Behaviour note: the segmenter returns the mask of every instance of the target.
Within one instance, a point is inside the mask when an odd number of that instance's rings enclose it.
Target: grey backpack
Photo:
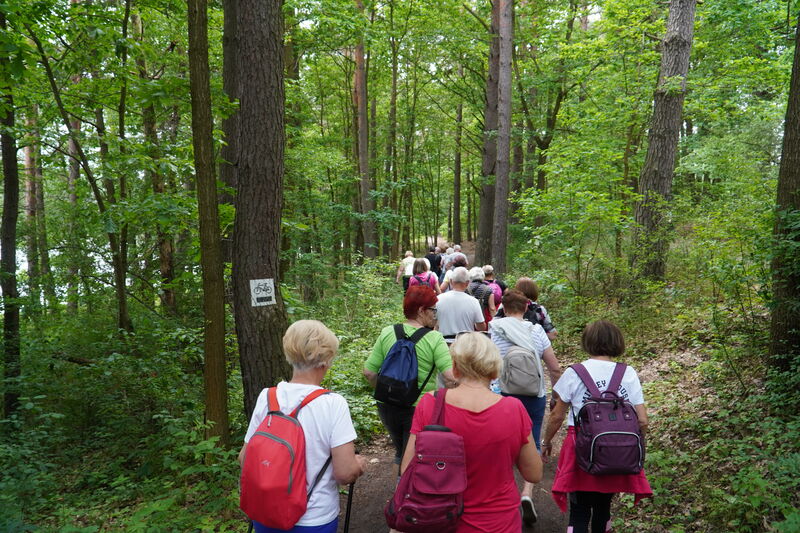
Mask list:
[[[530,350],[516,345],[510,348],[503,360],[503,365],[499,380],[502,393],[531,396],[536,396],[540,395],[541,380],[543,371],[540,357]]]

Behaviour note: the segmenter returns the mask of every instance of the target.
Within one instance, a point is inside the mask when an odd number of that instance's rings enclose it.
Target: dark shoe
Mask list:
[[[522,518],[525,525],[530,526],[536,522],[538,517],[534,506],[532,501],[530,497],[524,496],[521,499],[521,504]]]

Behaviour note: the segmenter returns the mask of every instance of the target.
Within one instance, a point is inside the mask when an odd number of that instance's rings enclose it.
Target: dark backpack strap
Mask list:
[[[307,492],[307,500],[309,500],[313,491],[320,481],[332,461],[332,456],[329,456],[325,463],[317,475],[314,481],[310,487]]]
[[[601,394],[594,380],[591,376],[586,368],[580,363],[575,364],[570,366],[577,374],[589,392],[592,397],[600,397]]]
[[[441,388],[434,392],[435,401],[433,414],[429,423],[431,425],[444,425],[444,408],[447,389],[445,388]]]
[[[399,340],[407,338],[404,328],[405,327],[401,324],[394,324],[394,329],[396,340]]]
[[[320,396],[324,395],[329,393],[330,391],[326,389],[317,389],[306,396],[298,406],[298,407],[294,409],[290,415],[291,417],[296,418],[301,408],[302,408],[312,401]]]
[[[409,338],[409,339],[414,345],[423,337],[432,330],[426,327],[421,327],[414,332]],[[402,334],[405,335],[405,333]]]
[[[409,339],[412,343],[416,344],[419,340],[432,330],[429,328],[423,327],[416,330]],[[422,384],[420,388],[420,396],[424,391],[425,387],[430,379],[435,369],[435,361],[431,360],[431,368]]]
[[[625,372],[627,367],[627,365],[623,363],[617,363],[615,367],[607,388],[605,392],[610,392],[617,395]]]

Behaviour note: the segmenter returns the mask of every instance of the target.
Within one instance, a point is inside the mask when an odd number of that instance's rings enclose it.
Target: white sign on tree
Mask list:
[[[271,279],[262,279],[250,280],[251,301],[251,305],[255,307],[260,306],[272,305],[276,304],[274,283],[274,279],[270,278]]]

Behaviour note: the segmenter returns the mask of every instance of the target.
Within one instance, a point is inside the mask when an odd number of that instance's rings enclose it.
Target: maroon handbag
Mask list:
[[[393,497],[386,505],[384,512],[389,527],[407,533],[451,533],[455,531],[463,511],[463,496],[467,483],[464,445],[463,438],[444,425],[444,408],[446,392],[444,388],[435,392],[436,402],[430,423],[417,435],[414,456],[400,480]]]

